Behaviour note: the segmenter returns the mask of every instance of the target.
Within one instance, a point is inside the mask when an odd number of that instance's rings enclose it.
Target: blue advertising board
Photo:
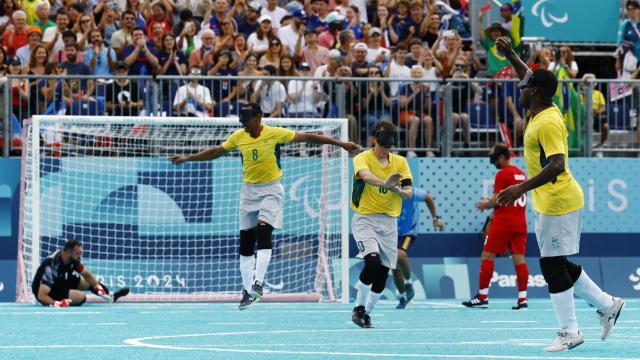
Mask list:
[[[548,41],[585,42],[615,42],[621,14],[620,1],[615,0],[522,0],[525,20],[524,35],[528,37],[541,37]]]

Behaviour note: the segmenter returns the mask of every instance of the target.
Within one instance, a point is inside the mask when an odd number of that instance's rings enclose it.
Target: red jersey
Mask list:
[[[492,230],[498,230],[516,232],[527,232],[526,215],[526,207],[527,197],[526,192],[522,197],[515,201],[512,205],[506,206],[497,206],[494,210],[494,216],[492,225]],[[520,169],[513,165],[509,165],[500,170],[495,177],[493,193],[497,194],[504,189],[512,185],[520,184],[526,180],[526,174]]]

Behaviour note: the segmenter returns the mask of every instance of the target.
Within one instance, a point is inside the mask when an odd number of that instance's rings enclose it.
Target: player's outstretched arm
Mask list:
[[[499,205],[504,206],[511,204],[521,197],[525,193],[530,190],[534,189],[554,180],[565,171],[565,159],[564,154],[561,153],[548,156],[549,163],[534,177],[520,184],[510,186],[499,193],[497,199]]]
[[[351,153],[356,153],[359,149],[359,145],[352,142],[343,142],[332,137],[327,136],[323,135],[299,132],[296,132],[293,141],[314,143],[321,144],[327,144],[334,145],[338,146]]]
[[[480,201],[476,204],[476,209],[480,211],[482,211],[492,209],[498,206],[497,197],[495,194],[494,196],[490,198],[486,198]]]
[[[195,154],[189,155],[175,155],[169,158],[175,165],[180,164],[184,162],[193,161],[203,161],[212,160],[225,155],[228,151],[221,146],[216,146],[199,152]]]

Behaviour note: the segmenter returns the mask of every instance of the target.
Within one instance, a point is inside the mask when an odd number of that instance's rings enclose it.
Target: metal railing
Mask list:
[[[527,115],[519,104],[520,95],[516,80],[450,78],[444,81],[416,79],[360,78],[313,78],[291,77],[268,78],[252,77],[115,77],[106,80],[102,77],[11,76],[3,85],[0,109],[3,113],[3,155],[19,154],[19,132],[22,121],[36,114],[99,115],[213,116],[222,117],[236,115],[240,102],[257,101],[269,116],[294,117],[347,117],[350,122],[350,138],[364,145],[368,143],[374,124],[384,118],[399,126],[401,136],[398,151],[427,156],[455,156],[484,155],[495,142],[509,141],[515,152],[522,152],[522,141]],[[561,81],[561,110],[567,114],[567,124],[570,129],[570,149],[573,154],[584,156],[605,155],[628,156],[640,152],[637,118],[640,105],[640,81],[600,80],[583,83],[579,80]]]

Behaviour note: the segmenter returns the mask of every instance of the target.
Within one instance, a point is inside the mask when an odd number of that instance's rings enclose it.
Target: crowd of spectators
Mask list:
[[[148,110],[148,83],[134,76],[178,76],[191,77],[180,82],[166,78],[158,82],[164,112],[188,116],[225,116],[236,113],[239,101],[258,101],[266,116],[313,117],[336,116],[335,100],[343,100],[350,122],[350,136],[357,142],[377,120],[389,119],[406,129],[405,147],[432,149],[439,118],[438,92],[443,79],[461,79],[453,85],[453,106],[451,119],[461,142],[467,147],[470,142],[470,124],[467,102],[484,101],[492,105],[498,122],[509,124],[515,142],[523,135],[524,113],[517,106],[517,88],[498,84],[474,83],[467,80],[477,77],[502,79],[515,77],[506,59],[495,49],[495,38],[506,35],[520,40],[522,30],[513,25],[520,12],[520,2],[504,3],[500,8],[501,21],[488,24],[484,21],[491,2],[477,14],[470,14],[468,0],[304,0],[294,1],[264,0],[152,0],[0,0],[0,31],[3,35],[0,56],[0,73],[12,74],[77,76],[77,79],[11,80],[13,113],[20,120],[35,114],[72,112],[80,103],[95,102],[94,107],[112,115],[138,115]],[[572,79],[581,71],[568,46],[557,49],[542,48],[530,54],[529,65],[533,68],[542,67],[554,71],[564,67]],[[630,0],[626,6],[630,18],[621,28],[625,33],[621,42],[635,53],[639,52],[638,2]],[[391,82],[353,81],[335,81],[341,78],[370,78],[405,79]],[[471,38],[470,21],[477,21],[481,41],[476,44]],[[236,80],[235,75],[262,77],[266,76],[283,77],[266,80]],[[228,77],[224,80],[203,81],[196,78],[206,75]],[[295,78],[311,76],[334,81],[309,81]],[[336,99],[337,86],[343,86],[344,99]],[[112,80],[113,75],[131,77]]]

